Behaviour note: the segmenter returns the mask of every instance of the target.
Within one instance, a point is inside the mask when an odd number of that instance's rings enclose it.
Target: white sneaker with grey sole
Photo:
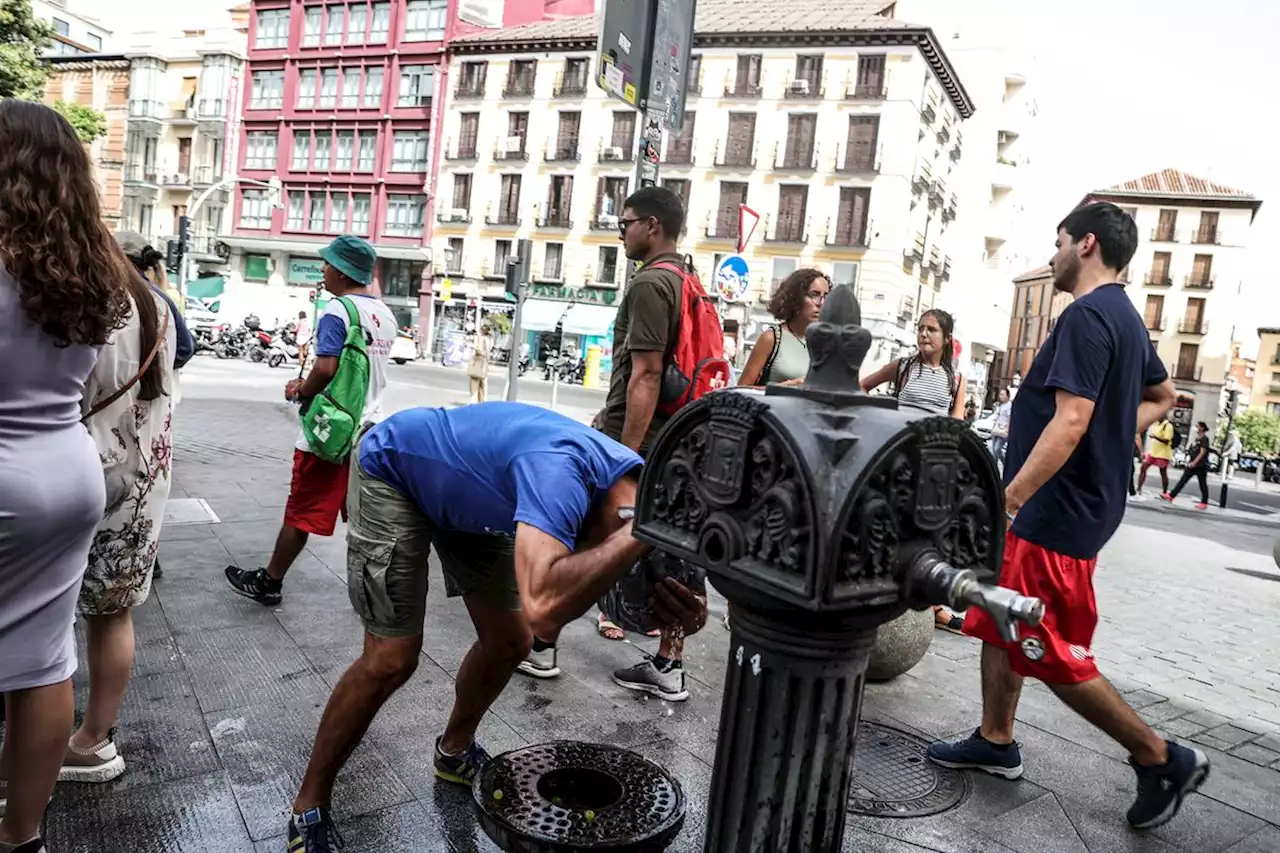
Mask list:
[[[59,772],[58,782],[101,783],[114,780],[124,773],[125,763],[115,744],[115,730],[113,729],[104,740],[88,749],[80,749],[69,742],[64,757],[63,765]]]
[[[685,684],[684,670],[680,667],[674,666],[666,672],[660,672],[651,660],[646,660],[632,667],[615,671],[613,681],[623,688],[656,696],[667,701],[676,702],[685,700],[690,696]]]
[[[560,675],[561,671],[557,664],[557,652],[554,646],[540,651],[531,649],[525,659],[518,664],[518,671],[535,678],[546,679],[554,678]]]

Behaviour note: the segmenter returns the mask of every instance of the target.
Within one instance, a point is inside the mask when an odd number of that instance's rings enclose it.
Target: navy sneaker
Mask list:
[[[476,775],[490,759],[488,753],[474,741],[466,750],[455,756],[446,755],[440,748],[440,738],[436,739],[434,765],[437,776],[446,781],[470,787]]]
[[[1185,797],[1200,788],[1209,775],[1210,767],[1207,756],[1199,750],[1168,742],[1168,761],[1164,765],[1152,767],[1140,766],[1131,757],[1129,762],[1137,775],[1137,798],[1126,814],[1127,821],[1136,829],[1150,829],[1163,825],[1177,814]]]
[[[236,593],[256,601],[265,606],[278,606],[282,600],[282,581],[272,579],[262,567],[256,570],[243,570],[236,566],[227,566],[225,570],[226,579]]]
[[[1019,745],[1015,742],[1002,748],[982,738],[978,729],[967,738],[950,742],[937,741],[929,747],[927,754],[930,761],[941,766],[954,769],[975,769],[1010,780],[1019,779],[1023,773]]]
[[[292,815],[289,821],[286,845],[286,853],[338,853],[342,845],[341,839],[333,825],[329,808],[324,806],[308,809],[304,813]]]

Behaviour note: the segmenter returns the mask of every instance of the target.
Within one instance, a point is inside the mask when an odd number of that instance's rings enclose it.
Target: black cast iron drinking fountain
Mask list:
[[[851,288],[835,287],[807,336],[811,366],[803,386],[716,392],[681,411],[658,436],[641,480],[634,535],[675,557],[703,567],[732,607],[732,635],[706,826],[705,853],[834,853],[841,848],[866,668],[878,627],[910,608],[980,606],[1012,640],[1019,622],[1039,623],[1041,603],[992,584],[1001,561],[1005,523],[1001,480],[987,449],[965,423],[862,393],[858,383],[861,364],[871,343]],[[500,756],[476,782],[475,795],[487,832],[508,851],[663,850],[678,831],[684,803],[678,784],[649,761],[619,749],[582,745],[572,758],[555,744]],[[591,791],[594,806],[581,799],[556,805],[544,780],[550,773],[576,791]],[[508,788],[519,789],[524,811],[501,807]],[[630,841],[618,833],[603,837],[605,815],[610,826],[638,834]],[[536,750],[561,750],[553,762]],[[592,773],[612,776],[613,786]]]

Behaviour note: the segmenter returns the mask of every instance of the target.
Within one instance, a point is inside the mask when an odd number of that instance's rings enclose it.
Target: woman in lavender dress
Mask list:
[[[0,688],[6,702],[4,755],[0,760],[0,803],[7,799],[0,825],[0,850],[40,853],[39,825],[59,771],[73,721],[73,693],[70,678],[77,665],[73,633],[75,608],[93,534],[106,505],[103,475],[94,442],[81,422],[81,400],[99,349],[128,315],[127,281],[132,273],[103,222],[88,154],[69,125],[51,109],[37,104],[5,99],[0,102]]]

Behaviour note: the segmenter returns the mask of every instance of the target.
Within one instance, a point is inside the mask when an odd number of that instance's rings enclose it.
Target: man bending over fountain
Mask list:
[[[479,723],[530,649],[534,635],[554,636],[565,623],[581,615],[649,549],[630,534],[641,457],[599,432],[553,412],[518,403],[496,402],[451,409],[420,408],[402,411],[370,429],[359,442],[348,491],[348,585],[350,598],[366,627],[363,652],[342,677],[328,701],[288,829],[288,853],[328,853],[338,849],[328,808],[335,779],[383,704],[414,673],[421,652],[427,588],[429,548],[434,547],[442,567],[447,595],[462,597],[478,635],[457,673],[455,703],[443,734],[435,741],[434,764],[438,777],[468,786],[489,757],[473,739]],[[706,621],[706,602],[669,578],[657,586],[653,606],[657,623],[696,632]]]

